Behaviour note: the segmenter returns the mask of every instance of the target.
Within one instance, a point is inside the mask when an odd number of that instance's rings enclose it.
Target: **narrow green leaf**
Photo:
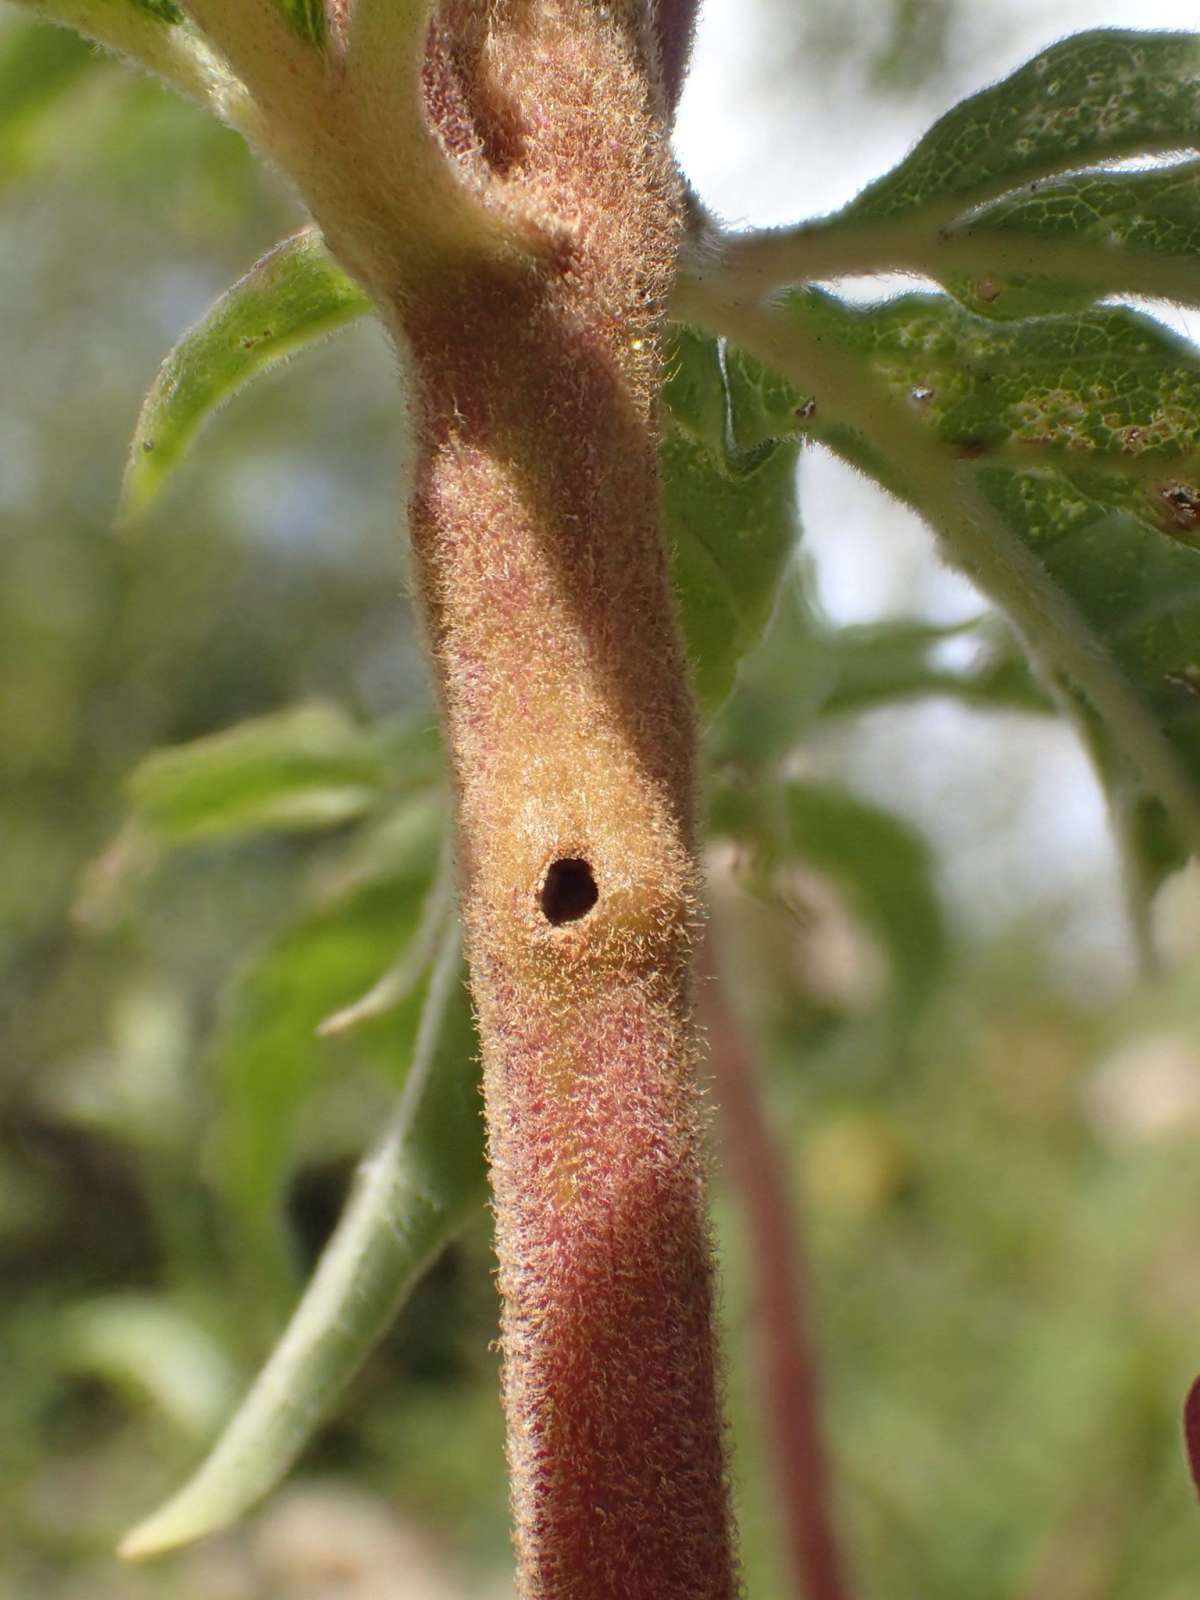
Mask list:
[[[392,835],[393,855],[386,868],[352,880],[301,917],[247,963],[225,999],[214,1045],[220,1113],[216,1139],[220,1180],[248,1243],[260,1249],[264,1268],[278,1264],[280,1247],[278,1201],[295,1148],[296,1123],[324,1061],[346,1060],[346,1051],[317,1037],[324,1019],[359,1000],[418,935],[438,853],[439,817],[424,803],[414,809],[407,841]],[[350,1052],[388,1077],[408,1059],[420,1013],[420,987],[417,983],[386,1012],[356,1031]]]
[[[662,450],[666,530],[682,627],[702,707],[710,713],[724,700],[733,683],[739,661],[758,642],[769,618],[798,530],[795,491],[797,444],[765,435],[751,452],[738,450],[729,431],[728,395],[718,342],[680,327],[668,355],[668,380],[664,390],[667,423]]]
[[[333,1037],[395,1010],[414,993],[432,962],[437,944],[454,904],[455,882],[452,840],[447,832],[438,866],[421,909],[420,917],[410,940],[397,961],[375,980],[366,992],[323,1019],[316,1030],[319,1038]]]
[[[334,707],[315,702],[244,722],[233,729],[151,754],[134,771],[127,783],[133,815],[146,833],[164,842],[178,844],[203,839],[232,838],[262,831],[323,829],[365,814],[382,803],[394,778],[401,789],[407,780],[427,781],[430,776],[423,729],[414,726],[391,733],[360,729]],[[411,759],[413,771],[405,772],[405,755]]]
[[[198,1442],[209,1436],[236,1396],[236,1373],[212,1335],[189,1313],[163,1296],[124,1292],[89,1299],[62,1311],[57,1320],[57,1337],[64,1366],[99,1378],[139,1400],[155,1405],[179,1430]]]
[[[356,1186],[337,1229],[284,1334],[244,1402],[201,1467],[181,1491],[125,1538],[120,1551],[127,1559],[141,1559],[191,1541],[234,1521],[283,1478],[423,1271],[452,1235],[484,1211],[486,1190],[474,1039],[455,938],[450,935],[443,944],[429,989],[411,1069],[392,1128],[360,1168]]]
[[[311,43],[323,47],[327,40],[327,19],[324,0],[276,0],[298,34]]]
[[[841,215],[842,222],[888,222],[936,204],[977,204],[1029,180],[1121,156],[1195,148],[1200,144],[1200,41],[1193,35],[1098,29],[1073,36],[1048,48],[1001,82],[958,104],[931,127],[904,162],[869,186]]]
[[[183,458],[204,421],[254,377],[369,310],[367,299],[327,255],[316,228],[309,226],[268,253],[217,302],[202,322],[185,335],[168,357],[146,399],[136,429],[122,491],[120,516],[125,520],[143,512]]]

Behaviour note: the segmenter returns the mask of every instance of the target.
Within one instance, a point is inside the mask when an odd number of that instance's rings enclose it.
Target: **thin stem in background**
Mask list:
[[[1190,1472],[1198,1494],[1200,1494],[1200,1377],[1193,1384],[1186,1399],[1184,1411],[1184,1438]]]
[[[790,1561],[797,1593],[811,1600],[852,1600],[852,1593],[832,1516],[832,1476],[821,1423],[818,1361],[811,1333],[802,1255],[786,1173],[766,1121],[749,1053],[725,996],[711,927],[700,966],[700,1011],[708,1036],[721,1113],[722,1136],[736,1190],[743,1207],[756,1279],[762,1346],[763,1398]]]
[[[672,115],[677,106],[686,76],[700,0],[653,0],[653,24],[658,44],[660,68],[664,92]]]

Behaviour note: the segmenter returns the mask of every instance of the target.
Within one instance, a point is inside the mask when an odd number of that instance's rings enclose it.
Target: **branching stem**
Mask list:
[[[976,227],[957,218],[951,207],[940,206],[894,222],[868,225],[819,221],[793,229],[728,236],[721,242],[719,273],[730,291],[758,296],[783,286],[882,272],[908,272],[941,281],[951,274],[977,278],[1037,276],[1077,285],[1095,295],[1134,294],[1171,300],[1190,300],[1196,291],[1194,258],[1127,248],[1106,249],[1094,242],[1062,235]]]

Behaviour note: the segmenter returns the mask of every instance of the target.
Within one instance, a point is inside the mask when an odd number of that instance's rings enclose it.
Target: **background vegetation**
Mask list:
[[[391,964],[429,879],[437,806],[411,785],[429,772],[431,719],[394,530],[400,406],[382,337],[361,325],[236,402],[140,535],[110,532],[125,449],[143,391],[177,333],[291,224],[292,202],[227,133],[73,41],[3,15],[0,48],[0,708],[0,1351],[1,1592],[6,1596],[199,1600],[503,1593],[508,1560],[486,1217],[435,1267],[287,1492],[245,1530],[142,1572],[117,1568],[113,1540],[189,1468],[270,1346],[297,1282],[333,1224],[352,1164],[388,1106],[414,1025],[410,1006],[319,1045],[313,1028]],[[1190,880],[1170,886],[1160,911],[1166,970],[1138,984],[1094,791],[995,627],[963,584],[938,578],[899,512],[857,506],[814,459],[805,504],[815,530],[768,642],[708,737],[714,886],[734,995],[758,1046],[770,1112],[803,1208],[844,1526],[863,1596],[887,1600],[1183,1600],[1194,1593],[1200,1529],[1178,1442],[1178,1407],[1200,1360],[1194,1141],[1200,1117],[1200,964]],[[971,55],[954,6],[900,3],[863,29],[777,7],[762,94],[825,80],[852,85],[913,132],[939,107],[1010,64]],[[787,1593],[759,1418],[753,1292],[736,1196],[719,1189],[718,1213],[748,1593]],[[150,752],[262,717],[239,816],[144,761]],[[781,860],[748,859],[735,843],[738,808],[780,769],[792,780]],[[304,758],[311,812],[262,829]],[[216,790],[230,802],[218,744]]]

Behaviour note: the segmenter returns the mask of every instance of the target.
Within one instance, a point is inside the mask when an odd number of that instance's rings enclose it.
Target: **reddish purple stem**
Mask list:
[[[685,78],[700,0],[650,0],[653,9],[654,27],[657,39],[662,77],[669,107],[673,113],[678,103]]]
[[[851,1600],[851,1591],[833,1523],[830,1467],[820,1419],[820,1387],[816,1351],[810,1335],[801,1248],[793,1222],[793,1202],[783,1165],[766,1122],[754,1078],[754,1071],[736,1021],[725,1000],[711,932],[701,971],[701,1011],[707,1031],[721,1111],[723,1134],[732,1175],[743,1206],[755,1270],[762,1339],[764,1398],[790,1560],[798,1592],[811,1600]]]
[[[1200,1495],[1200,1378],[1196,1378],[1189,1392],[1184,1407],[1184,1436],[1189,1465],[1194,1485]]]

